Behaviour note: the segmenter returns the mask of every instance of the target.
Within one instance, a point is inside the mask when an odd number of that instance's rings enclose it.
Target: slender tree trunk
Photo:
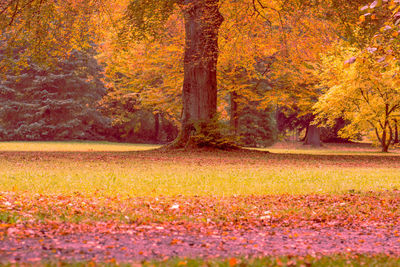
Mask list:
[[[386,143],[386,129],[384,129],[382,133],[381,142],[382,153],[383,152],[388,152],[388,147]]]
[[[382,144],[382,152],[387,153],[389,148],[389,145],[387,144]]]
[[[382,152],[388,152],[388,151],[390,144],[391,140],[387,140],[386,134],[387,135],[386,129],[384,129],[382,135],[381,140],[381,144]]]
[[[159,138],[160,126],[160,115],[159,113],[155,113],[154,116],[155,123],[154,132],[154,140],[157,142]]]
[[[233,132],[236,137],[238,133],[239,121],[238,107],[237,98],[237,93],[233,91],[233,92],[230,93],[230,125]]]
[[[381,151],[386,153],[388,151],[393,138],[393,131],[390,125],[386,124],[383,130],[382,131],[382,136],[380,136],[378,131],[376,127],[375,129],[376,135],[381,144]],[[387,126],[389,127],[386,127]]]
[[[309,125],[306,132],[306,136],[305,138],[304,145],[311,145],[314,147],[319,147],[322,145],[320,139],[320,128],[319,128],[315,125]]]
[[[186,34],[185,39],[184,72],[183,95],[182,127],[176,140],[170,146],[175,148],[186,147],[189,143],[194,129],[193,124],[197,122],[209,122],[216,116],[217,102],[217,81],[216,74],[217,70],[218,48],[218,31],[223,20],[223,18],[219,11],[219,0],[184,0],[184,6],[183,10],[185,23],[185,30]]]

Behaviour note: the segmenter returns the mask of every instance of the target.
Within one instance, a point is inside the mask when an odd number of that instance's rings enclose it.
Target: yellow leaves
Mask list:
[[[394,15],[398,12],[400,11],[400,5],[397,5],[396,9],[395,7],[394,10],[392,12],[393,16]]]
[[[359,18],[359,20],[361,23],[365,21],[366,20],[365,15],[361,15]]]
[[[354,56],[350,58],[344,62],[345,67],[347,65],[353,64],[356,60],[356,56],[355,58]]]
[[[382,6],[383,2],[383,0],[375,0],[372,4],[371,2],[370,8],[373,9],[377,7],[378,7]]]
[[[390,0],[388,8],[391,10],[397,7],[397,3],[393,0]]]
[[[328,86],[329,90],[322,96],[314,107],[317,114],[317,120],[332,122],[335,118],[340,117],[347,119],[350,123],[341,131],[340,135],[344,137],[353,137],[361,133],[367,134],[371,129],[371,125],[379,121],[383,121],[387,119],[383,116],[386,103],[393,108],[400,104],[400,97],[394,88],[398,78],[394,75],[399,69],[392,54],[388,54],[383,57],[381,53],[376,55],[375,51],[384,52],[382,50],[371,48],[366,51],[361,51],[356,54],[357,60],[350,64],[348,59],[342,67],[343,68],[336,67],[335,75],[329,76],[328,81],[323,85]],[[330,71],[335,67],[332,61],[323,66]]]
[[[380,32],[382,32],[382,33],[386,31],[391,29],[391,26],[387,25],[384,26],[380,28]]]

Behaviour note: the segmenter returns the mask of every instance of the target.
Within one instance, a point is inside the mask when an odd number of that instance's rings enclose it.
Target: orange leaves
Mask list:
[[[173,239],[172,241],[171,239],[170,245],[176,245],[182,243],[182,241],[178,239]]]
[[[35,224],[39,222],[45,223],[48,229],[60,233],[66,231],[60,227],[63,222],[89,222],[104,226],[104,231],[110,231],[119,225],[126,224],[125,215],[132,219],[127,223],[138,225],[136,231],[163,231],[171,229],[171,225],[181,225],[189,229],[196,228],[202,225],[223,227],[228,235],[231,228],[241,227],[242,228],[267,225],[272,226],[286,226],[297,227],[309,225],[343,226],[349,223],[353,225],[361,225],[371,223],[397,223],[400,218],[400,211],[396,208],[400,203],[399,192],[389,192],[385,193],[372,193],[364,195],[349,194],[336,196],[332,195],[284,196],[240,196],[228,198],[198,197],[184,197],[140,198],[122,199],[114,198],[74,197],[62,196],[71,206],[54,205],[59,201],[58,196],[42,196],[38,198],[34,196],[26,195],[17,196],[5,192],[1,196],[11,203],[13,197],[22,204],[16,213],[20,222],[29,221]],[[21,226],[16,221],[4,222],[0,223],[0,232],[14,234]],[[175,238],[171,240],[171,245],[181,244],[181,240]],[[170,209],[171,205],[179,205],[175,203],[179,203],[180,212]],[[0,211],[2,220],[7,209],[3,207]],[[27,207],[38,207],[33,210],[26,210]],[[80,228],[85,232],[87,225]],[[84,201],[87,205],[79,205]]]
[[[329,250],[334,252],[353,251],[371,246],[375,249],[389,248],[399,239],[400,191],[387,192],[382,192],[357,194],[351,193],[340,195],[302,195],[211,197],[199,197],[181,196],[152,198],[148,197],[137,198],[105,197],[52,195],[52,196],[21,194],[2,192],[0,198],[10,203],[19,202],[21,222],[0,223],[0,249],[15,256],[22,252],[31,253],[33,244],[46,255],[76,255],[76,251],[80,251],[80,257],[91,257],[94,262],[103,261],[114,264],[136,260],[159,258],[168,261],[171,257],[184,257],[189,253],[202,253],[199,257],[210,255],[222,257],[224,264],[231,267],[240,266],[247,262],[242,256],[265,252],[279,255],[283,253],[308,253],[321,252],[322,241],[332,245]],[[290,257],[286,259],[274,259],[277,266],[297,266],[299,259]],[[174,265],[181,266],[191,266],[192,260],[185,258],[180,258]],[[83,217],[78,223],[74,217],[69,217],[73,210],[81,212]],[[13,240],[15,246],[1,247],[4,237],[8,240]],[[141,218],[128,224],[121,217]],[[61,201],[71,208],[64,210],[55,204]],[[26,207],[38,207],[40,214],[36,212],[29,213]],[[260,216],[271,216],[270,221],[260,221]],[[36,261],[37,255],[27,256],[31,262]],[[179,205],[179,212],[170,208],[175,205]],[[3,206],[0,210],[0,219],[5,211]],[[28,219],[24,217],[28,212],[32,217]]]
[[[235,258],[230,258],[228,262],[230,267],[233,267],[237,265],[238,264],[238,260]]]

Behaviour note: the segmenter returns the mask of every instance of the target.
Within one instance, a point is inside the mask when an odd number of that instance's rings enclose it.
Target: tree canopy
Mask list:
[[[389,102],[381,97],[382,89],[394,102],[397,88],[398,29],[400,22],[400,6],[396,1],[340,0],[319,1],[209,0],[114,0],[110,1],[96,0],[7,0],[0,4],[1,57],[0,66],[5,97],[17,96],[22,103],[31,97],[28,90],[38,91],[36,102],[44,94],[46,86],[36,81],[40,80],[61,88],[70,87],[51,76],[77,74],[83,68],[90,69],[94,60],[105,69],[103,74],[87,73],[87,80],[97,79],[94,86],[87,82],[83,91],[93,96],[91,106],[109,117],[120,133],[135,135],[150,120],[151,135],[158,136],[159,130],[169,125],[180,130],[176,140],[169,146],[175,148],[205,146],[233,147],[242,134],[246,144],[256,145],[266,139],[275,140],[276,130],[284,125],[297,129],[314,127],[313,118],[330,125],[339,119],[348,124],[340,133],[345,137],[359,136],[370,131],[360,121],[370,122],[373,110],[377,112],[375,120],[379,120],[381,104]],[[343,95],[344,88],[352,88],[347,94],[368,90],[371,112],[364,108],[359,118],[354,116],[355,112],[350,101],[337,102]],[[386,148],[395,138],[397,131],[397,115],[394,107],[387,122],[375,127],[376,138]],[[97,51],[83,63],[71,55],[86,55],[91,48]],[[85,106],[84,102],[71,96],[70,105]],[[71,92],[82,86],[70,79],[76,85]],[[248,138],[252,135],[256,136],[251,140],[260,140],[255,143]],[[35,81],[33,87],[26,81]],[[276,119],[291,120],[282,123]],[[57,103],[59,109],[65,104]]]

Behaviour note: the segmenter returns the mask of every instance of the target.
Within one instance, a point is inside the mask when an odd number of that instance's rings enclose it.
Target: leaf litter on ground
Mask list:
[[[328,255],[340,253],[358,253],[372,255],[386,254],[400,256],[400,191],[386,191],[382,192],[350,193],[341,195],[307,195],[204,197],[177,196],[163,197],[121,197],[87,196],[77,193],[71,196],[65,195],[45,195],[25,193],[2,192],[0,198],[0,257],[8,262],[33,262],[33,259],[50,259],[54,257],[60,260],[95,260],[103,262],[114,258],[121,262],[133,260],[146,260],[176,257],[226,257],[289,255]]]

